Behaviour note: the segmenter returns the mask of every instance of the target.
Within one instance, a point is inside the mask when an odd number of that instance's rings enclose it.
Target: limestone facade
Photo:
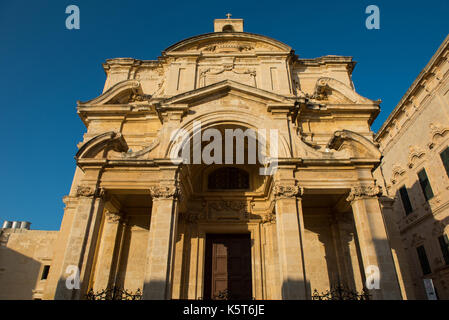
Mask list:
[[[449,172],[444,164],[445,151],[449,147],[449,38],[448,36],[398,104],[376,135],[375,139],[383,155],[381,163],[374,176],[384,183],[384,196],[382,202],[385,217],[396,262],[400,267],[406,296],[411,299],[427,299],[423,278],[432,279],[439,299],[449,299],[449,258],[445,252],[443,240],[448,247],[447,237],[449,233]],[[419,258],[418,250],[427,257],[428,266],[423,268],[421,264],[425,258]],[[427,192],[423,186],[422,183],[427,183]],[[423,179],[427,176],[427,182]]]
[[[255,299],[310,299],[314,290],[323,291],[340,283],[360,293],[373,267],[380,272],[380,286],[369,290],[372,299],[399,299],[403,297],[378,199],[381,190],[372,172],[379,165],[381,156],[370,127],[379,112],[379,101],[370,100],[355,92],[351,76],[355,63],[351,57],[331,56],[309,59],[299,58],[288,45],[265,36],[244,32],[242,19],[216,19],[215,31],[183,40],[165,49],[157,60],[139,60],[131,58],[108,59],[103,65],[107,77],[103,92],[99,97],[77,104],[78,114],[86,126],[86,132],[76,155],[77,166],[70,192],[64,199],[66,205],[61,228],[53,245],[51,268],[43,294],[43,299],[83,299],[90,289],[98,291],[115,285],[131,291],[142,290],[144,299],[204,299],[212,264],[207,255],[211,235],[222,234],[231,239],[236,234],[247,234],[250,239],[250,258],[247,262],[250,268],[251,297]],[[222,134],[228,129],[274,130],[278,136],[257,136],[257,143],[262,141],[269,147],[277,145],[277,157],[268,157],[265,163],[250,163],[248,154],[241,164],[233,157],[231,163],[195,163],[195,158],[181,158],[180,151],[186,145],[206,151],[209,139],[201,136],[208,128]],[[67,289],[68,269],[74,265],[79,269],[80,288]],[[276,170],[266,176],[260,172],[276,163]],[[247,137],[243,144],[247,151],[252,137]]]
[[[35,299],[42,299],[47,283],[47,278],[42,276],[49,271],[43,271],[51,266],[53,259],[53,249],[54,243],[58,235],[58,231],[47,231],[4,228],[0,229],[0,285],[2,289],[0,293],[0,300],[9,299],[18,299],[22,300]]]

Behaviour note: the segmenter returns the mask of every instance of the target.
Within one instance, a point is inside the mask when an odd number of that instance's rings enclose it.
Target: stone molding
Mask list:
[[[365,198],[371,198],[380,196],[382,194],[382,190],[380,186],[376,185],[372,185],[370,186],[356,186],[352,187],[350,192],[349,195],[346,200],[349,202],[351,202]]]

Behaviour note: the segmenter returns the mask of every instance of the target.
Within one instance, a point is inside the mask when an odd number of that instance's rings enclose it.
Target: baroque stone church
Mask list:
[[[141,60],[130,58],[109,59],[102,65],[107,75],[103,93],[92,100],[77,103],[77,112],[87,129],[76,156],[76,170],[70,192],[64,199],[65,209],[60,231],[39,236],[46,249],[41,252],[48,266],[44,279],[39,280],[31,298],[46,299],[84,299],[87,293],[118,287],[134,292],[140,290],[144,299],[311,299],[315,290],[321,292],[339,284],[358,292],[367,291],[372,299],[402,299],[401,288],[378,199],[381,189],[373,176],[373,171],[380,163],[381,155],[370,127],[380,110],[380,101],[363,97],[355,91],[351,76],[355,63],[351,57],[330,55],[312,59],[302,59],[286,44],[266,36],[244,32],[242,19],[232,18],[214,20],[214,32],[188,38],[166,48],[157,60]],[[222,133],[228,129],[277,130],[276,141],[268,134],[263,144],[277,147],[276,158],[270,157],[263,163],[249,162],[249,153],[241,164],[235,161],[207,163],[191,161],[180,156],[180,146],[191,145],[204,151],[209,140],[203,135],[195,144],[194,137],[209,129]],[[248,135],[241,142],[247,151],[251,140],[261,138]],[[269,174],[260,174],[274,162],[276,169]],[[195,131],[195,123],[201,123],[200,131]],[[67,286],[79,279],[79,286]]]

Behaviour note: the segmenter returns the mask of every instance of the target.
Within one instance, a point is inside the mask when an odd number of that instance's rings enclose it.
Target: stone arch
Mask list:
[[[232,25],[230,24],[228,24],[224,26],[223,25],[222,32],[234,32],[234,29]]]
[[[164,156],[173,159],[179,158],[179,153],[183,145],[190,142],[193,138],[194,134],[199,134],[194,128],[195,121],[201,122],[201,131],[210,128],[212,128],[224,125],[232,125],[254,130],[256,133],[259,128],[263,128],[266,126],[263,120],[251,113],[240,110],[239,111],[227,109],[225,110],[204,114],[189,120],[182,126],[173,132],[172,137],[165,150]],[[288,143],[288,139],[279,132],[278,141],[278,157],[283,158],[290,157],[290,153]],[[269,149],[271,145],[268,137],[270,132],[266,132],[266,136],[264,137],[256,136],[264,140],[260,141]]]

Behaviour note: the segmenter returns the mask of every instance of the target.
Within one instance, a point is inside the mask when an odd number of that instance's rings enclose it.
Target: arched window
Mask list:
[[[243,189],[249,189],[249,175],[246,171],[233,167],[225,167],[216,170],[209,174],[208,179],[208,189],[215,190]]]
[[[234,29],[232,25],[226,25],[222,28],[222,32],[234,32]]]

